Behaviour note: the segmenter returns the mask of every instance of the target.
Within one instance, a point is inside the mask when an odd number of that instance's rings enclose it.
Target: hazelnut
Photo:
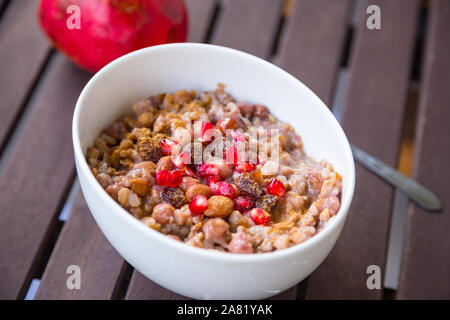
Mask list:
[[[213,196],[208,199],[208,206],[204,213],[205,216],[212,217],[220,217],[222,218],[227,216],[232,212],[234,208],[234,204],[232,200],[230,198],[222,196]]]

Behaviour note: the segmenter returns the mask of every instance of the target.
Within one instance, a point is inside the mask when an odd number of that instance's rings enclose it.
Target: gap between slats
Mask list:
[[[216,24],[217,20],[221,10],[221,5],[220,1],[216,0],[215,3],[214,7],[213,12],[209,21],[208,26],[206,31],[205,36],[203,40],[204,43],[210,43],[212,35],[214,31],[214,28]]]
[[[10,0],[0,0],[0,19],[1,19],[3,14],[6,10]]]

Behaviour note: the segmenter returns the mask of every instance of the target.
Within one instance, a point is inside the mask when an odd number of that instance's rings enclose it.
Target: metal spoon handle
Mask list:
[[[408,178],[390,166],[370,155],[353,145],[351,145],[352,151],[355,158],[358,162],[375,174],[396,188],[410,198],[414,202],[422,208],[428,211],[432,211],[436,212],[441,210],[441,203],[435,194],[414,180]]]

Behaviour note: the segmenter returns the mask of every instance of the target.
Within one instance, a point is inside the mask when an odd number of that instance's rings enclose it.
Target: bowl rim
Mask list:
[[[83,175],[100,199],[97,201],[108,204],[111,214],[115,215],[117,219],[144,233],[151,237],[155,237],[176,251],[182,251],[186,254],[190,253],[200,258],[233,264],[248,263],[262,261],[269,259],[281,259],[298,254],[326,240],[336,229],[342,221],[344,224],[353,198],[355,185],[355,165],[349,142],[342,128],[330,110],[316,94],[298,79],[279,67],[265,60],[250,54],[234,49],[217,45],[197,43],[175,43],[154,46],[141,49],[125,55],[109,63],[94,75],[84,87],[77,101],[73,115],[72,132],[75,159],[77,163],[77,175]],[[124,64],[135,58],[166,50],[177,50],[180,49],[199,49],[239,56],[253,63],[261,64],[268,68],[273,70],[288,80],[293,82],[304,90],[310,95],[314,102],[327,116],[336,133],[344,142],[344,148],[343,152],[350,161],[346,164],[348,171],[346,178],[348,184],[347,193],[342,196],[341,206],[338,212],[323,230],[304,242],[291,247],[266,253],[236,254],[214,250],[208,250],[187,245],[183,242],[176,241],[157,231],[150,228],[131,215],[115,201],[100,185],[90,170],[82,150],[79,135],[79,122],[85,98],[95,83],[100,80],[117,66]]]

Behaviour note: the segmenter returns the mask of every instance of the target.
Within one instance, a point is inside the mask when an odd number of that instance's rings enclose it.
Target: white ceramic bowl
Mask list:
[[[202,299],[251,299],[264,298],[278,294],[300,282],[318,267],[333,247],[343,227],[354,191],[354,163],[350,147],[344,132],[330,111],[318,97],[297,79],[270,63],[251,55],[231,49],[212,45],[184,43],[157,46],[140,50],[119,58],[105,67],[92,78],[81,93],[76,106],[73,122],[73,140],[77,172],[85,199],[98,225],[115,249],[137,270],[160,285],[185,296]],[[292,124],[303,139],[306,152],[318,160],[327,158],[343,177],[342,203],[339,212],[332,222],[321,232],[305,242],[290,248],[270,253],[240,255],[196,248],[173,240],[147,227],[122,209],[103,189],[90,171],[84,155],[87,148],[104,128],[123,114],[130,111],[131,104],[140,98],[163,92],[173,92],[180,89],[213,90],[218,82],[226,83],[226,89],[238,99],[267,105],[275,116]]]

